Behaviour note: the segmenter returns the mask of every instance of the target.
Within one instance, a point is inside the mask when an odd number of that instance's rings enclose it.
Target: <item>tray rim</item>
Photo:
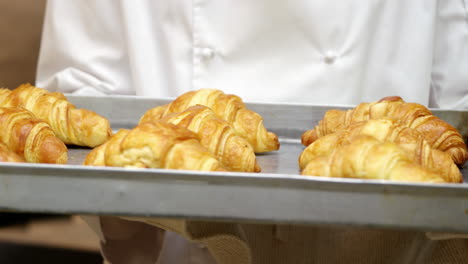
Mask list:
[[[72,165],[24,164],[0,163],[0,188],[7,188],[4,182],[38,181],[38,177],[67,179],[72,178],[78,180],[83,179],[90,186],[89,179],[102,179],[114,183],[121,181],[150,183],[151,186],[196,186],[194,193],[200,194],[212,186],[221,188],[230,186],[260,190],[264,195],[274,195],[278,191],[293,191],[309,197],[326,197],[334,193],[343,194],[343,197],[359,197],[392,199],[396,198],[407,202],[416,197],[419,202],[437,202],[441,199],[454,202],[448,209],[456,214],[460,219],[443,218],[446,216],[436,214],[428,209],[424,212],[432,219],[430,223],[425,223],[421,220],[406,219],[399,222],[393,219],[389,222],[382,218],[382,212],[375,208],[371,215],[372,220],[367,221],[355,215],[352,220],[330,219],[328,215],[316,216],[308,212],[296,217],[292,216],[268,214],[250,215],[244,212],[237,215],[231,212],[219,211],[215,214],[209,215],[204,212],[193,212],[186,214],[181,211],[168,211],[156,209],[152,211],[132,213],[131,209],[116,205],[110,210],[94,205],[68,208],[55,205],[48,207],[34,203],[34,197],[26,197],[31,200],[20,200],[25,198],[23,193],[15,194],[10,197],[1,195],[12,200],[0,202],[0,209],[5,210],[30,211],[45,211],[88,214],[105,214],[173,217],[228,221],[252,221],[266,223],[288,223],[315,224],[326,223],[378,227],[387,227],[460,231],[468,232],[468,224],[453,226],[456,220],[468,219],[468,185],[452,183],[414,183],[380,180],[303,176],[299,174],[269,173],[203,172],[158,169],[137,169]],[[122,95],[102,96],[68,95],[67,98],[74,100],[136,100],[155,104],[168,102],[174,98],[161,98]],[[349,109],[352,105],[307,104],[285,103],[246,102],[247,106],[257,106],[267,108],[272,106],[301,107],[327,109]],[[468,109],[429,109],[435,113],[442,112],[468,114]],[[318,208],[314,212],[327,213],[325,206],[327,202],[323,200],[317,204]],[[106,188],[109,197],[119,197],[119,189]],[[411,205],[402,205],[402,210],[407,213],[412,209]],[[16,186],[16,190],[27,192],[27,186]],[[336,205],[346,204],[347,200],[333,202]],[[154,196],[169,199],[170,197],[158,194]],[[440,223],[433,222],[439,218],[444,221]],[[69,200],[67,204],[73,204],[77,201]],[[389,201],[384,206],[393,205]],[[137,201],[140,197],[132,197]],[[45,197],[43,201],[51,198]]]

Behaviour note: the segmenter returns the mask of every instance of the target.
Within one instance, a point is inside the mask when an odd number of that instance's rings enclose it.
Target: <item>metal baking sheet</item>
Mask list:
[[[468,184],[444,184],[404,183],[384,181],[300,176],[297,159],[304,147],[300,143],[300,135],[318,122],[326,111],[332,108],[349,108],[345,106],[329,106],[282,104],[261,104],[249,103],[248,107],[263,115],[266,127],[280,135],[281,149],[275,152],[258,155],[258,161],[262,168],[262,174],[179,171],[155,169],[136,169],[87,167],[79,165],[90,150],[86,148],[69,148],[70,162],[66,165],[24,164],[0,164],[0,209],[6,211],[47,212],[73,214],[105,214],[135,216],[188,218],[195,219],[270,223],[329,224],[454,232],[468,232]],[[169,99],[157,99],[125,96],[91,97],[67,96],[79,107],[91,109],[108,118],[111,122],[113,129],[130,128],[136,125],[140,116],[149,108],[169,102]],[[468,132],[468,111],[451,111],[433,110],[436,114],[459,129],[466,140]],[[468,166],[463,169],[464,178],[468,179]]]

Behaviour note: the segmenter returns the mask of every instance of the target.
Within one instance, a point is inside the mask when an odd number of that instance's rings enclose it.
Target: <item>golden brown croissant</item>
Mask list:
[[[40,88],[35,87],[29,84],[24,84],[12,91],[4,90],[0,92],[0,106],[23,107],[34,113],[35,116],[46,121],[51,127],[56,134],[64,143],[82,146],[94,147],[103,143],[109,138],[112,133],[109,122],[107,119],[91,111],[84,109],[78,109],[72,104],[67,99],[63,94],[50,92]]]
[[[0,142],[0,162],[25,162],[25,160],[21,157],[9,149],[8,148],[4,143]]]
[[[57,138],[52,130],[46,122],[37,118],[30,112],[21,108],[14,108],[0,107],[0,141],[6,144],[9,149],[21,156],[25,158],[26,161],[36,163],[54,163],[63,164],[67,162],[67,149],[64,143],[58,138]]]
[[[259,172],[260,168],[256,161],[256,157],[253,149],[246,139],[236,134],[228,122],[220,118],[208,107],[200,105],[195,105],[180,113],[171,114],[161,119],[160,122],[168,122],[186,128],[195,133],[199,136],[202,145],[216,155],[226,169],[230,171],[253,172]]]
[[[390,118],[400,120],[406,125],[417,130],[422,133],[431,146],[445,152],[448,152],[456,164],[461,165],[468,159],[467,148],[460,134],[454,127],[442,120],[432,114],[431,111],[424,106],[416,103],[406,103],[400,97],[394,96],[392,97],[386,97],[376,102],[370,103],[361,103],[353,109],[347,111],[333,110],[327,111],[324,117],[314,129],[306,131],[302,136],[302,143],[307,146],[320,137],[334,132],[347,126],[352,123],[372,119]]]
[[[151,122],[160,120],[160,119],[164,118],[166,109],[168,105],[162,105],[150,109],[145,112],[143,116],[140,117],[139,123]],[[181,111],[180,112],[181,112],[185,110],[187,109],[185,109]],[[179,112],[175,112],[175,113],[179,113]]]
[[[12,92],[8,89],[4,88],[0,88],[0,107],[3,106],[5,107],[10,106],[14,106],[10,103],[12,102],[7,102],[7,99],[11,93]]]
[[[108,148],[109,144],[119,145],[120,143],[124,138],[130,131],[131,130],[125,129],[120,129],[119,131],[112,136],[109,140],[90,151],[86,157],[84,163],[83,161],[83,165],[94,166],[111,166],[106,163],[106,152]]]
[[[359,136],[349,144],[336,147],[327,155],[318,156],[310,161],[302,172],[303,175],[307,175],[333,177],[340,177],[370,179],[380,179],[398,181],[441,183],[445,181],[437,174],[425,169],[411,160],[404,151],[399,148],[396,144],[388,142],[383,143],[371,136]]]
[[[181,112],[194,105],[203,105],[209,107],[219,116],[230,123],[237,133],[241,136],[247,139],[257,153],[273,151],[279,149],[279,142],[277,136],[273,133],[267,131],[263,124],[263,119],[259,114],[248,109],[239,97],[234,95],[226,94],[219,90],[213,89],[200,89],[200,90],[188,92],[180,96],[168,105],[164,106],[164,112],[160,106],[155,109],[151,109],[145,113],[141,120],[157,120],[169,114]]]
[[[91,151],[84,161],[84,165],[147,168],[159,168],[189,170],[214,171],[225,171],[225,170],[215,156],[200,144],[197,135],[187,129],[165,122],[154,122],[141,124],[131,130],[121,130],[112,137],[107,142]]]
[[[372,136],[383,142],[390,142],[394,143],[404,150],[412,161],[435,173],[439,174],[447,182],[462,182],[462,176],[460,171],[451,158],[449,154],[432,148],[422,134],[416,130],[406,126],[399,121],[390,119],[374,119],[376,120],[363,121],[354,123],[345,128],[333,133],[320,138],[308,146],[301,154],[299,160],[301,170],[315,157],[328,154],[337,146],[341,146],[352,143],[358,137],[364,135]]]

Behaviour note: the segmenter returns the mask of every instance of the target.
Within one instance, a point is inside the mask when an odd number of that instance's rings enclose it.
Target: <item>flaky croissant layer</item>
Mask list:
[[[318,138],[337,131],[355,122],[364,121],[371,119],[389,118],[399,120],[409,127],[413,128],[422,133],[431,146],[449,154],[457,165],[463,165],[468,158],[467,148],[460,134],[454,127],[437,117],[433,115],[431,111],[422,105],[414,103],[407,103],[399,97],[394,96],[392,97],[386,97],[376,102],[370,103],[361,103],[353,109],[347,111],[333,110],[328,111],[324,117],[314,129],[306,131],[302,136],[302,143],[307,146]]]
[[[432,172],[413,162],[396,144],[388,142],[383,143],[371,136],[358,136],[354,141],[349,144],[334,148],[329,154],[316,157],[310,160],[302,172],[303,175],[307,175],[331,177],[340,177],[370,179],[378,179],[398,181],[417,182],[426,182],[441,183],[446,181],[437,174]]]
[[[57,138],[52,130],[46,122],[35,117],[32,113],[25,109],[19,108],[0,107],[0,141],[6,144],[8,148],[25,159],[26,161],[36,163],[49,163],[66,164],[68,157],[68,151],[64,143],[58,138]]]
[[[268,131],[263,124],[263,118],[257,113],[248,109],[238,96],[226,94],[219,90],[213,89],[200,89],[200,90],[188,92],[178,97],[168,105],[156,107],[147,111],[141,119],[142,122],[146,120],[158,120],[167,115],[184,111],[191,106],[202,105],[209,107],[220,117],[230,123],[236,132],[238,134],[246,139],[252,146],[257,153],[278,150],[280,145],[278,138],[274,133]]]
[[[462,176],[460,171],[449,155],[442,151],[432,148],[421,133],[414,129],[407,127],[400,121],[389,119],[375,119],[367,121],[356,122],[334,133],[329,134],[318,139],[308,146],[301,154],[299,160],[299,164],[302,170],[312,159],[316,157],[329,154],[336,146],[341,146],[352,143],[358,137],[365,135],[371,136],[383,142],[389,142],[394,143],[407,153],[410,159],[414,162],[435,173],[439,174],[447,182],[462,182]]]
[[[200,143],[212,153],[218,157],[224,167],[230,171],[253,172],[259,172],[260,168],[256,161],[256,157],[253,148],[246,139],[236,134],[234,130],[228,122],[220,118],[208,107],[200,105],[195,105],[180,113],[171,114],[161,119],[160,122],[168,122],[188,129],[198,135],[200,139]],[[143,123],[148,121],[142,119]]]
[[[46,121],[61,140],[67,144],[72,144],[82,146],[94,147],[103,143],[110,137],[112,133],[109,121],[105,118],[91,111],[84,109],[78,109],[72,104],[67,99],[63,94],[50,92],[40,88],[35,87],[29,84],[24,84],[11,91],[4,89],[0,91],[0,106],[23,107],[34,113],[35,116]]]
[[[130,130],[121,130],[117,133],[108,141],[90,152],[84,161],[84,165],[99,166],[131,167],[144,168],[159,168],[189,170],[214,171],[226,171],[216,157],[200,144],[197,135],[187,129],[164,122],[153,122],[141,124]]]

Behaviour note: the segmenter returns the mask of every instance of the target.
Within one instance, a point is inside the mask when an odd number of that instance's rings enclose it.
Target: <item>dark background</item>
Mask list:
[[[46,1],[44,0],[0,0],[0,87],[6,87],[11,89],[16,88],[19,84],[27,82],[33,83],[35,79],[36,66],[40,43],[43,19]]]

